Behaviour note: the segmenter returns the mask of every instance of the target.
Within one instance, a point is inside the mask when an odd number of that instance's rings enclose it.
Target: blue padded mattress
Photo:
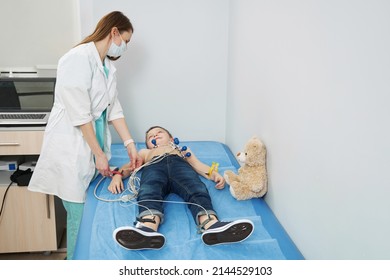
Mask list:
[[[237,201],[231,195],[227,184],[223,190],[216,190],[213,182],[200,177],[207,187],[220,220],[231,220],[243,218],[247,218],[254,222],[255,228],[254,233],[246,240],[240,243],[211,246],[204,245],[197,231],[195,223],[185,204],[169,203],[164,203],[165,220],[158,231],[166,236],[166,243],[161,250],[148,250],[132,251],[124,249],[115,242],[112,236],[113,232],[117,227],[133,225],[138,212],[137,206],[130,202],[106,202],[119,199],[123,194],[111,194],[107,189],[110,179],[103,179],[99,176],[91,184],[88,190],[84,212],[74,255],[74,259],[111,260],[136,259],[141,260],[147,259],[154,260],[160,259],[169,260],[239,260],[243,259],[266,260],[304,259],[303,257],[269,208],[264,199],[254,199],[242,201]],[[228,169],[236,171],[240,166],[230,150],[225,144],[211,141],[187,141],[179,144],[183,146],[188,146],[201,161],[210,165],[214,162],[219,162],[219,170],[221,174]],[[121,166],[128,161],[127,153],[122,144],[112,144],[112,151],[111,166]],[[183,201],[172,193],[165,199],[169,201]],[[140,149],[146,146],[142,143],[137,143],[137,148]]]

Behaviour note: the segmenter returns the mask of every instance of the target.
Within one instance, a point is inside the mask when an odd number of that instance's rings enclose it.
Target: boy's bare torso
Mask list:
[[[172,154],[181,155],[180,151],[177,151],[179,150],[174,148],[170,145],[165,145],[167,146],[160,146],[155,148],[149,149],[144,149],[139,152],[145,163],[150,161],[153,158],[157,156],[159,156],[163,154]]]

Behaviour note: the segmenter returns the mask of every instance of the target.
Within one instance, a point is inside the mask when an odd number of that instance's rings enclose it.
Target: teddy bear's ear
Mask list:
[[[262,146],[264,146],[264,144],[262,140],[258,137],[257,136],[253,136],[251,139],[251,142],[257,143]]]

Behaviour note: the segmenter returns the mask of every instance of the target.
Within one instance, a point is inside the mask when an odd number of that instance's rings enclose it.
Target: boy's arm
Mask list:
[[[109,186],[108,185],[108,190],[112,193],[116,194],[121,193],[124,189],[123,179],[129,177],[134,170],[134,168],[131,168],[131,164],[127,163],[122,166],[112,177],[112,179]],[[138,156],[140,157],[140,165],[144,165],[148,151],[147,149],[142,149],[138,152]]]
[[[130,167],[130,163],[126,163],[128,164],[125,164],[118,170],[113,174],[112,179],[109,186],[108,185],[108,190],[112,193],[116,194],[121,193],[124,189],[123,179],[129,177],[132,171]]]
[[[207,165],[202,162],[195,156],[193,152],[191,152],[191,156],[190,157],[186,157],[187,162],[192,166],[197,173],[205,178],[213,181],[217,184],[214,186],[218,189],[220,189],[224,188],[225,183],[225,179],[216,171],[215,170],[211,170],[210,166]],[[188,148],[186,152],[190,152]],[[208,173],[211,171],[211,174]]]
[[[147,149],[140,149],[138,153],[141,158],[142,161],[141,164],[142,165],[146,163],[146,159],[149,152],[149,150]]]

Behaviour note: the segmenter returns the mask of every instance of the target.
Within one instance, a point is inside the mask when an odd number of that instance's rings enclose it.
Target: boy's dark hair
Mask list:
[[[154,126],[150,127],[146,132],[145,135],[145,142],[147,149],[148,147],[148,141],[147,136],[148,134],[152,129],[159,128],[163,130],[168,133],[168,135],[172,138],[173,138],[172,134],[166,129],[160,126]]]

